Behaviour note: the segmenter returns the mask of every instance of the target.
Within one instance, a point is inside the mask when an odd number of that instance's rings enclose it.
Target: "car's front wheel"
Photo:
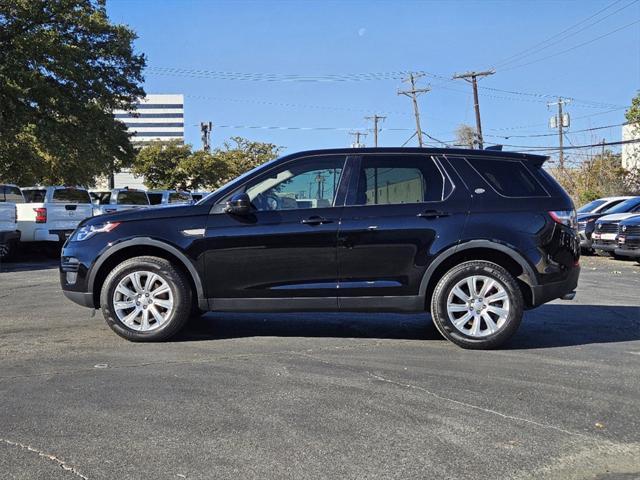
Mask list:
[[[502,267],[494,263],[485,261],[468,261],[451,269],[439,280],[434,291],[431,304],[431,311],[433,322],[444,337],[463,348],[476,349],[489,349],[498,347],[508,340],[517,330],[521,322],[523,314],[523,301],[522,294],[514,277]]]
[[[131,341],[160,341],[168,339],[182,328],[190,316],[192,303],[192,294],[189,282],[184,273],[167,260],[160,257],[142,256],[129,259],[119,264],[106,278],[101,291],[100,301],[102,312],[109,327],[120,336]]]

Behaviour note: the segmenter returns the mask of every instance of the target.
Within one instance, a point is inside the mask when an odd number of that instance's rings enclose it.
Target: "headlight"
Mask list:
[[[118,222],[108,222],[103,224],[91,225],[86,225],[79,228],[75,230],[70,239],[70,241],[83,241],[88,239],[94,236],[95,234],[109,232],[116,228],[120,223]]]

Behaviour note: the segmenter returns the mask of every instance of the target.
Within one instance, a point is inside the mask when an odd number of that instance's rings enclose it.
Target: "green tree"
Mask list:
[[[188,189],[193,190],[207,189],[211,190],[215,189],[223,184],[225,179],[229,176],[229,169],[227,163],[220,157],[208,152],[202,151],[196,151],[183,161],[182,167],[188,179]]]
[[[96,176],[107,174],[129,164],[135,155],[124,124],[115,120],[111,113],[115,109],[129,109],[144,92],[141,86],[145,56],[133,52],[134,32],[125,26],[111,24],[107,16],[104,0],[0,0],[0,178],[22,184],[37,183],[68,183],[91,184]]]
[[[189,176],[185,168],[185,164],[192,154],[191,145],[183,145],[178,140],[167,142],[159,141],[153,142],[149,145],[142,148],[138,153],[132,165],[132,172],[137,175],[141,175],[145,178],[144,182],[147,187],[155,189],[186,189],[190,188]]]
[[[632,100],[631,105],[627,111],[625,112],[625,116],[628,123],[633,124],[638,124],[640,127],[640,90]]]
[[[215,151],[213,155],[222,160],[227,166],[227,175],[223,179],[223,183],[236,177],[268,161],[275,159],[281,150],[281,148],[271,143],[265,143],[253,141],[240,137],[232,137],[229,142],[225,142],[222,148]]]

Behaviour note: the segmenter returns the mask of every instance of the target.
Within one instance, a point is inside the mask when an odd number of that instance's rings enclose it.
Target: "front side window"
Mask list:
[[[356,186],[349,203],[355,205],[412,204],[433,201],[441,201],[443,197],[444,177],[431,158],[423,155],[387,155],[375,156],[363,156],[357,177]]]
[[[253,205],[258,211],[304,209],[329,207],[333,205],[343,168],[345,158],[341,156],[332,156],[330,157],[314,157],[290,162],[279,168],[275,168],[265,176],[261,177],[247,186],[245,191],[248,195]]]
[[[147,193],[150,205],[158,205],[162,203],[162,193]]]

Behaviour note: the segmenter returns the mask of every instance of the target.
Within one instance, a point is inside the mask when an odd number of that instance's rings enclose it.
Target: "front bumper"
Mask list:
[[[533,307],[539,306],[552,300],[565,297],[569,299],[573,298],[572,294],[577,287],[580,271],[580,266],[575,266],[568,272],[567,276],[564,280],[535,286],[532,287],[533,299],[532,298]]]
[[[618,237],[618,244],[615,250],[615,254],[621,256],[633,258],[640,258],[640,236],[634,235],[630,235],[620,234]]]
[[[601,250],[607,252],[613,252],[617,247],[617,242],[614,240],[608,240],[604,241],[600,240],[594,240],[592,245],[593,249],[597,250]]]

